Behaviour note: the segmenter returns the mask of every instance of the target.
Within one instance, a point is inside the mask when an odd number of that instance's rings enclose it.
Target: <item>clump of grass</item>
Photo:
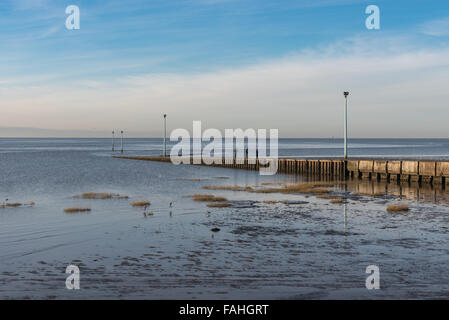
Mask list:
[[[341,198],[334,198],[336,199],[332,199],[330,202],[333,204],[341,204],[345,201]]]
[[[3,202],[4,203],[0,204],[0,208],[14,207],[27,206],[33,206],[36,204],[33,202],[21,203],[17,202],[13,203]]]
[[[250,187],[246,186],[229,186],[224,185],[222,186],[218,185],[218,186],[211,185],[209,186],[204,186],[201,188],[208,190],[216,190],[235,191],[241,191],[252,192],[254,189]]]
[[[323,194],[328,193],[331,191],[329,189],[307,184],[301,184],[297,185],[288,185],[278,188],[265,188],[252,191],[252,192],[259,193],[280,193],[287,194],[296,193],[300,193]]]
[[[194,181],[200,181],[203,179],[199,178],[180,178],[178,180]]]
[[[90,212],[91,210],[91,208],[83,207],[71,207],[73,208],[68,208],[64,209],[64,212],[67,213],[73,213],[86,212]]]
[[[2,203],[1,205],[0,203],[0,208],[14,207],[18,207],[23,205],[20,203]]]
[[[211,202],[213,203],[209,203],[208,202],[207,207],[211,207],[218,208],[229,207],[233,205],[227,202],[217,203],[215,203]]]
[[[150,201],[134,201],[136,202],[132,202],[132,206],[135,207],[149,206],[151,204]]]
[[[262,186],[273,185],[279,185],[282,183],[276,182],[262,182],[261,184]]]
[[[310,183],[306,183],[290,185],[286,185],[279,187],[267,188],[255,189],[251,187],[247,186],[224,186],[220,185],[216,186],[213,185],[209,186],[203,186],[203,189],[212,190],[242,191],[254,193],[281,193],[285,194],[298,193],[325,194],[331,192],[327,187],[333,187],[337,182],[312,182]]]
[[[408,211],[409,209],[408,205],[406,204],[393,204],[388,206],[387,209],[388,212],[401,212]]]
[[[5,203],[5,207],[18,207],[24,205],[21,203]]]
[[[223,197],[215,197],[214,195],[206,194],[196,194],[192,196],[194,201],[209,202],[223,202],[227,201],[227,199]]]
[[[329,186],[327,184],[309,183],[308,184],[304,184],[290,185],[284,186],[284,193],[304,193],[323,194],[331,192],[326,188],[322,188],[325,186]]]
[[[109,193],[88,192],[87,192],[80,195],[75,195],[74,198],[91,199],[128,199],[128,196],[123,196],[119,194]]]
[[[275,204],[280,202],[276,200],[266,200],[264,201],[263,202],[263,203],[268,204]]]

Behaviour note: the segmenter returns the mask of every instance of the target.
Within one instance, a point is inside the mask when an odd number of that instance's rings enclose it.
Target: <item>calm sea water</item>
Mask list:
[[[449,160],[449,139],[350,139],[348,146],[350,156],[355,158],[370,157],[381,158],[442,159]],[[0,141],[0,153],[35,152],[60,152],[64,151],[96,153],[100,155],[111,155],[112,144],[110,139],[40,139],[4,138]],[[279,157],[316,158],[343,157],[343,139],[279,139]],[[150,155],[162,155],[162,138],[149,138],[147,139],[124,139],[124,150],[127,154]],[[121,151],[120,138],[115,138],[115,152]],[[175,144],[173,142],[167,141],[167,151]]]
[[[347,204],[331,204],[328,200],[305,195],[259,194],[241,192],[203,190],[202,185],[260,186],[265,183],[295,182],[303,178],[285,175],[266,177],[250,171],[192,166],[176,166],[166,163],[127,160],[112,158],[110,139],[0,139],[0,202],[35,202],[34,206],[0,208],[0,298],[135,298],[142,299],[187,298],[191,299],[246,298],[286,299],[299,298],[449,298],[449,276],[445,267],[449,261],[449,208],[445,202],[433,201],[445,191],[429,188],[430,201],[422,201],[421,190],[412,186],[385,186],[364,182],[356,186],[356,190],[381,188],[392,190],[400,189],[400,196],[412,209],[403,215],[386,213],[386,206],[397,201],[396,190],[377,198],[348,192],[349,185],[333,191],[348,198]],[[449,139],[357,139],[350,142],[351,155],[360,157],[421,158],[449,159]],[[280,139],[280,156],[309,157],[340,157],[342,152],[342,140],[318,139]],[[161,139],[125,139],[125,154],[161,155]],[[224,208],[210,208],[186,196],[197,193],[210,193],[228,198],[234,207]],[[70,263],[79,266],[81,273],[81,290],[65,289],[65,269]],[[381,290],[365,289],[366,267],[373,264],[379,266],[381,274]],[[89,191],[118,193],[130,199],[91,200],[72,198],[78,194]],[[152,215],[145,216],[142,208],[131,207],[131,201],[149,200]],[[66,214],[63,209],[75,206],[91,207],[90,213]],[[263,203],[267,200],[285,201],[280,203]],[[222,229],[215,234],[209,230],[215,227]],[[116,141],[116,149],[120,149],[120,141]]]

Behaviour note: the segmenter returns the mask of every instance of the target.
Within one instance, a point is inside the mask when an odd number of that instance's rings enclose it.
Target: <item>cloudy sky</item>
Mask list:
[[[279,128],[280,137],[341,137],[343,130],[343,90],[351,91],[349,103],[349,130],[352,137],[449,137],[449,0],[290,0],[282,1],[260,0],[66,0],[2,0],[0,6],[0,136],[108,136],[111,130],[125,130],[129,136],[161,136],[162,114],[168,113],[168,129],[183,128],[190,129],[194,120],[201,120],[204,128]],[[67,30],[65,8],[70,5],[80,6],[81,29]],[[373,4],[380,8],[380,30],[367,30],[365,7]]]

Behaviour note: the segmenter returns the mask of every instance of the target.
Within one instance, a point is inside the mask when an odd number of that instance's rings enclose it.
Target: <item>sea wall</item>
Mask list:
[[[393,180],[422,183],[443,184],[449,183],[449,161],[420,161],[406,160],[402,161],[394,160],[376,160],[372,159],[350,160],[322,159],[317,160],[311,159],[295,159],[281,158],[277,160],[278,162],[278,173],[285,174],[297,174],[333,178],[335,179],[358,178],[370,180]],[[263,162],[255,159],[225,159],[220,163],[208,164],[200,159],[196,159],[198,163],[194,163],[191,158],[186,158],[187,162],[199,165],[206,165],[238,169],[253,170],[258,170],[264,165]],[[122,158],[140,160],[171,162],[169,157],[158,157],[118,156],[116,158]]]

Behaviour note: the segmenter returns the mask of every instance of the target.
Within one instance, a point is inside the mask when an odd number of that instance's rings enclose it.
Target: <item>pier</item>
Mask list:
[[[373,160],[364,159],[356,160],[320,159],[316,160],[312,159],[298,159],[278,158],[278,173],[282,174],[303,175],[332,179],[346,179],[357,178],[371,180],[395,181],[439,185],[449,185],[449,161],[424,161],[402,160]],[[222,164],[210,164],[210,166],[249,170],[258,170],[262,165],[258,159],[247,159],[223,159]],[[138,156],[115,156],[115,158],[121,158],[139,160],[170,162],[170,157]],[[208,165],[202,162],[198,165]]]

